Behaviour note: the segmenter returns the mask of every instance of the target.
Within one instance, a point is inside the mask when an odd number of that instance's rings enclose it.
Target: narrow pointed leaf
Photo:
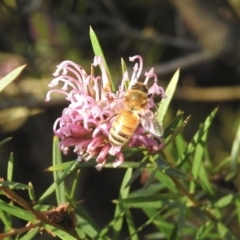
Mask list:
[[[20,190],[26,190],[30,187],[29,186],[21,183],[15,182],[5,181],[1,182],[0,180],[0,187],[6,187],[11,189]]]
[[[61,239],[64,240],[75,240],[80,239],[75,237],[74,236],[66,232],[51,225],[48,225],[48,224],[44,226],[46,229],[51,231],[52,232]]]
[[[74,163],[77,161],[69,161],[67,162],[62,163],[55,165],[48,167],[50,168],[45,169],[45,171],[61,171],[66,169]]]
[[[20,240],[27,240],[34,239],[34,238],[38,233],[39,235],[39,227],[35,227],[37,228],[34,228],[27,232],[24,236],[19,239]]]
[[[61,177],[48,188],[40,198],[38,201],[38,203],[42,203],[43,202],[52,194],[62,181],[64,181],[65,178],[77,167],[78,163],[75,161],[76,162],[72,162],[72,164],[66,169],[64,171],[61,175]]]
[[[208,237],[209,238],[207,239],[211,239],[207,236],[209,236],[210,233],[214,227],[214,224],[210,222],[207,222],[200,227],[199,228],[196,233],[195,238],[196,240],[205,239]]]
[[[193,152],[195,149],[197,145],[201,141],[202,137],[209,128],[217,112],[218,108],[215,108],[206,119],[204,123],[199,129],[196,133],[193,138],[188,145],[188,146],[184,153],[178,160],[176,166],[177,167],[181,166],[188,158]]]
[[[122,73],[123,77],[126,72],[127,74],[127,68],[125,62],[123,58],[121,58]],[[125,90],[127,90],[129,86],[129,78],[126,82],[125,80]]]
[[[60,151],[58,147],[59,145],[59,141],[57,137],[55,136],[53,139],[53,150],[52,154],[53,162],[53,166],[56,165],[61,164],[62,162],[61,152]],[[62,184],[61,182],[56,189],[56,197],[58,205],[60,205],[66,202],[65,191],[65,185],[63,180]],[[53,173],[55,183],[56,182],[61,178],[62,172],[63,171],[54,171]]]
[[[172,233],[173,229],[173,224],[168,221],[166,221],[163,217],[161,213],[161,212],[165,211],[167,206],[165,204],[165,206],[161,208],[161,210],[156,213],[155,210],[156,209],[150,209],[150,208],[142,210],[144,211],[144,212],[148,217],[150,220],[154,215],[154,219],[153,223],[159,231],[163,233],[165,235],[165,239],[169,239]]]
[[[75,195],[78,185],[78,182],[80,174],[80,170],[77,170],[75,178],[74,178],[70,194],[70,199],[73,199]]]
[[[170,236],[169,240],[177,240],[178,239],[178,235],[177,237],[178,233],[177,235],[178,231],[178,226],[176,222],[174,225],[174,227]]]
[[[0,147],[6,143],[7,142],[11,140],[13,138],[10,137],[8,138],[7,138],[1,141],[0,143]]]
[[[12,229],[11,224],[11,223],[10,219],[9,219],[1,208],[1,205],[0,208],[0,219],[8,230],[11,230]]]
[[[237,218],[239,227],[240,225],[240,199],[239,198],[235,200],[235,204],[237,212],[236,210],[237,213]]]
[[[129,178],[131,177],[132,173],[132,169],[130,168],[128,168],[125,174],[120,188],[119,199],[122,199],[127,198],[127,197],[129,193],[130,189],[129,187],[125,187]],[[119,239],[121,228],[122,230],[123,219],[122,217],[116,221],[113,227],[113,239]],[[114,218],[115,218],[124,212],[124,206],[121,204],[117,204],[115,209]]]
[[[187,174],[177,169],[172,167],[166,163],[163,159],[159,157],[156,161],[157,165],[161,171],[171,176],[182,179],[187,180],[192,180],[191,176],[190,176]]]
[[[164,119],[165,116],[170,103],[172,99],[177,86],[178,81],[179,77],[179,74],[180,70],[178,69],[175,73],[170,81],[170,82],[167,88],[165,93],[167,97],[167,98],[161,100],[158,110],[158,114],[157,119],[159,123],[163,123]]]
[[[115,203],[137,203],[152,202],[156,202],[164,200],[177,199],[180,197],[181,197],[181,195],[177,193],[161,193],[163,194],[158,194],[149,196],[133,197],[131,197],[123,199],[114,200]]]
[[[154,221],[157,216],[163,211],[161,210],[156,212],[152,215],[151,215],[147,221],[139,227],[137,228],[135,232],[131,233],[129,237],[127,238],[126,239],[126,240],[135,239],[137,238],[134,238],[138,236],[136,235],[139,231],[140,232]]]
[[[108,233],[113,227],[118,220],[120,220],[121,221],[125,212],[121,212],[120,214],[112,219],[101,231],[95,238],[96,239],[102,239],[108,237],[106,236]]]
[[[35,220],[35,216],[31,213],[28,211],[18,207],[6,203],[0,199],[0,205],[2,210],[12,215],[24,220],[29,221],[33,221]]]
[[[234,236],[226,226],[220,222],[217,223],[217,228],[220,235],[222,239],[236,240],[240,239],[238,237]]]
[[[137,169],[136,169],[131,177],[127,183],[125,187],[126,187],[130,186],[135,179],[140,175],[143,168],[147,165],[149,158],[149,156],[145,156],[141,163],[139,165]]]
[[[164,147],[168,146],[171,142],[174,142],[172,141],[176,139],[176,138],[186,125],[188,122],[191,116],[188,116],[182,123],[181,125],[176,128],[175,129],[170,138],[165,144]]]
[[[152,182],[154,178],[156,171],[157,173],[158,168],[156,166],[154,170],[150,172],[150,176],[149,176],[144,184],[143,189],[146,190]]]
[[[239,193],[235,193],[233,194],[229,194],[217,200],[214,204],[215,207],[220,208],[226,207],[228,205],[234,203],[235,200],[240,198],[240,194]]]
[[[236,135],[232,146],[231,155],[231,169],[234,170],[236,169],[237,165],[240,161],[240,122],[236,133]]]
[[[23,70],[26,66],[27,65],[22,65],[24,66],[21,66],[17,68],[4,77],[0,80],[0,92],[14,80],[18,77],[18,76]]]
[[[76,216],[78,226],[83,230],[85,234],[89,236],[92,239],[97,236],[97,235],[100,231],[100,229],[94,221],[89,214],[81,204],[77,204],[75,207],[77,213],[78,212],[82,214],[80,215],[76,214],[75,216]]]
[[[172,121],[164,131],[164,133],[163,138],[166,139],[174,130],[180,121],[182,120],[184,112],[180,112]]]
[[[29,189],[28,190],[29,196],[32,202],[36,202],[35,194],[33,186],[31,182],[29,182],[28,186],[29,184]]]
[[[196,146],[193,160],[192,169],[192,174],[195,179],[197,179],[199,175],[200,168],[203,163],[202,161],[203,161],[204,150],[205,148],[207,136],[207,132],[205,132],[202,136],[200,141],[199,142]]]
[[[105,58],[104,54],[101,47],[98,39],[95,33],[91,27],[90,28],[90,38],[92,45],[94,53],[97,56],[101,56],[104,66],[107,72],[108,78],[110,80],[111,86],[113,91],[117,90],[116,89],[112,80],[112,78],[106,61]]]
[[[136,233],[137,232],[136,227],[134,222],[133,217],[129,209],[128,209],[125,214],[127,225],[129,232],[130,237],[131,235],[131,240],[137,240],[139,239]]]
[[[14,163],[13,154],[12,152],[9,157],[7,171],[7,181],[11,182],[13,177],[13,167]]]

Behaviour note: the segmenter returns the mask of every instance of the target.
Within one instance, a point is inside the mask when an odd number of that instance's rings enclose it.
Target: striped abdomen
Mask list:
[[[111,127],[109,135],[109,140],[112,145],[117,146],[122,146],[126,144],[130,139],[133,135],[137,128],[140,122],[140,117],[139,115],[128,110],[124,109],[117,116]]]

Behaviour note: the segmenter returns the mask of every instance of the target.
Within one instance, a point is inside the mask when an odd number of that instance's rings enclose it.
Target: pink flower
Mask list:
[[[54,78],[49,85],[49,87],[55,87],[62,83],[62,89],[53,89],[48,92],[45,100],[49,102],[51,93],[56,92],[64,94],[69,102],[69,106],[63,110],[62,116],[55,121],[54,128],[54,134],[61,139],[60,146],[61,151],[65,154],[69,153],[71,147],[74,147],[74,151],[78,156],[78,162],[87,161],[92,158],[96,157],[97,165],[97,169],[101,169],[107,161],[109,155],[115,156],[116,160],[113,163],[114,168],[118,166],[124,161],[124,156],[122,152],[122,146],[115,146],[109,142],[109,134],[112,124],[115,120],[117,115],[124,107],[122,103],[128,91],[125,87],[125,82],[130,80],[128,89],[131,89],[138,81],[141,74],[143,62],[140,56],[131,57],[130,61],[139,60],[135,64],[131,79],[128,76],[128,71],[123,74],[122,81],[116,93],[112,92],[110,83],[107,73],[100,56],[94,58],[93,66],[99,65],[103,76],[98,76],[88,75],[81,66],[70,61],[65,61],[58,65],[54,74]],[[153,68],[150,71],[145,73],[146,78],[143,83],[147,86],[151,77],[154,81],[148,89],[148,101],[139,115],[144,115],[148,117],[141,119],[141,124],[138,125],[136,130],[127,143],[129,147],[144,147],[153,152],[160,150],[163,146],[163,141],[160,135],[154,133],[156,126],[155,116],[151,109],[157,109],[153,99],[153,95],[159,95],[166,98],[163,88],[157,84],[157,78]]]

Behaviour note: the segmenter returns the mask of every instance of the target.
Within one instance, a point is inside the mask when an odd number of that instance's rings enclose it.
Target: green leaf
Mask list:
[[[211,184],[210,181],[210,177],[209,177],[207,172],[203,164],[201,164],[199,172],[200,183],[204,191],[209,193],[209,194],[213,195],[215,194]]]
[[[129,209],[128,209],[125,214],[127,225],[129,232],[130,237],[131,235],[131,240],[137,240],[139,239],[136,233],[137,233],[136,227],[131,213]]]
[[[143,168],[147,165],[149,158],[148,154],[147,156],[144,157],[142,161],[138,166],[136,170],[135,170],[133,174],[129,180],[126,185],[126,187],[130,186],[135,179],[140,175]]]
[[[201,226],[199,227],[197,231],[194,239],[198,240],[205,239],[212,239],[209,236],[210,233],[214,227],[214,224],[210,222],[207,222],[205,223]]]
[[[178,226],[176,223],[172,225],[174,226],[170,237],[169,240],[174,240],[178,239],[177,235],[178,231]]]
[[[143,201],[127,203],[128,202],[124,203],[124,205],[125,207],[130,208],[135,208],[144,210],[148,208],[153,209],[158,209],[163,207],[167,204],[169,204],[169,200],[164,200],[162,201],[144,201],[143,203]]]
[[[159,123],[163,123],[164,119],[165,116],[170,103],[173,97],[175,90],[176,89],[179,77],[179,74],[180,70],[178,69],[175,73],[170,81],[170,82],[167,88],[166,89],[165,93],[167,97],[167,98],[161,100],[158,110],[158,114],[157,119]]]
[[[80,170],[77,170],[76,175],[74,178],[70,194],[70,198],[71,200],[74,199],[74,196],[78,187],[78,183],[80,174]]]
[[[204,132],[201,138],[202,139],[199,139],[197,146],[196,144],[195,152],[192,165],[192,171],[191,171],[194,178],[197,179],[198,177],[200,168],[203,163],[202,161],[203,159],[204,151],[206,143],[207,136],[207,132]]]
[[[154,209],[146,208],[148,209],[143,209],[144,212],[150,220],[154,215],[154,221],[152,221],[152,222],[160,232],[161,232],[165,235],[165,239],[169,239],[172,233],[173,229],[173,224],[171,222],[167,221],[163,218],[161,213],[165,210],[166,210],[167,206],[166,204],[161,210],[156,213]],[[176,240],[178,240],[177,238]]]
[[[18,77],[18,76],[23,70],[26,66],[27,65],[22,65],[24,66],[21,66],[17,68],[8,74],[0,80],[0,92],[14,80]]]
[[[65,170],[71,166],[73,166],[71,165],[77,161],[75,159],[74,161],[70,161],[58,164],[50,167],[45,170],[46,171],[60,171]]]
[[[7,181],[11,182],[13,177],[13,168],[14,164],[13,153],[11,153],[9,157],[7,171]]]
[[[27,185],[15,182],[3,181],[2,183],[0,180],[0,187],[7,187],[11,189],[20,190],[25,190],[29,188],[29,186]]]
[[[171,136],[169,137],[171,138],[168,138],[164,146],[165,147],[169,145],[174,140],[178,137],[180,132],[181,132],[188,122],[191,116],[189,116],[183,121],[181,121],[181,125],[174,129],[174,130]]]
[[[226,169],[226,165],[229,165],[230,161],[230,156],[227,156],[226,158],[222,160],[215,166],[214,165],[213,173],[217,173],[221,171],[224,171]]]
[[[166,139],[173,131],[174,133],[174,130],[178,124],[183,118],[183,116],[184,112],[180,112],[172,121],[164,131],[164,133],[163,138]]]
[[[160,211],[158,211],[151,216],[150,216],[148,220],[138,228],[135,232],[131,233],[129,237],[125,239],[127,240],[132,239],[130,240],[134,239],[138,239],[136,235],[138,232],[142,231],[142,230],[153,222],[154,222],[156,218],[162,211],[161,209]]]
[[[130,187],[126,187],[129,178],[131,178],[132,174],[132,169],[130,168],[128,169],[127,169],[122,182],[120,189],[119,195],[119,199],[123,199],[127,198],[128,195],[130,190]],[[113,239],[119,239],[120,234],[122,227],[123,222],[123,218],[119,218],[115,223],[113,227]],[[122,204],[117,204],[115,209],[114,218],[115,218],[121,214],[123,211],[124,213],[124,205]]]
[[[236,169],[237,165],[240,160],[240,122],[239,124],[232,147],[231,154],[231,169],[234,170]]]
[[[75,160],[73,161],[66,162],[53,166],[51,166],[44,171],[59,171],[64,170],[77,161]],[[77,167],[79,168],[83,168],[94,167],[96,166],[96,161],[97,160],[93,159],[86,162],[78,163]],[[125,162],[121,164],[118,168],[138,168],[139,166],[139,162],[135,162],[125,161]],[[109,162],[104,165],[104,168],[113,168],[112,164],[113,163]],[[153,167],[152,164],[147,164],[146,168],[151,168]]]
[[[183,155],[179,158],[177,162],[176,167],[180,167],[188,158],[193,152],[198,144],[201,142],[202,137],[208,130],[217,112],[218,108],[215,108],[211,113],[206,119],[204,123],[199,129],[196,133],[193,138],[188,145],[188,146]]]
[[[53,162],[53,166],[56,165],[61,164],[62,162],[62,160],[61,153],[58,146],[59,146],[59,141],[57,137],[55,136],[53,139],[53,150],[52,154]],[[64,180],[61,184],[60,183],[56,189],[56,194],[57,204],[60,205],[66,202],[65,191],[65,187]],[[56,182],[61,178],[62,172],[63,171],[54,171],[53,173],[55,183]]]
[[[10,218],[9,220],[8,218],[4,212],[3,212],[0,204],[0,219],[4,224],[6,229],[7,227],[7,230],[11,230],[12,229],[11,224]]]
[[[218,222],[217,224],[217,228],[219,233],[222,238],[222,239],[231,240],[237,240],[240,238],[238,238],[232,234],[228,228],[224,225],[222,223]]]
[[[160,191],[164,189],[164,185],[157,183],[153,183],[146,189],[141,188],[131,192],[129,195],[129,197],[134,197],[149,196],[159,193]]]
[[[7,142],[11,140],[13,138],[10,137],[8,138],[7,138],[1,141],[0,143],[0,147],[6,143]]]
[[[153,169],[154,170],[150,172],[150,174],[147,179],[145,183],[144,184],[143,189],[146,190],[150,185],[153,181],[155,174],[158,170],[158,167],[156,167]]]
[[[156,160],[157,165],[162,172],[174,177],[186,180],[192,180],[191,176],[190,176],[187,174],[177,169],[172,167],[169,165],[159,156]]]
[[[122,73],[123,77],[124,75],[127,71],[127,68],[125,62],[123,58],[121,58]],[[125,82],[125,90],[127,90],[129,86],[129,82],[131,81],[128,80],[126,81]]]
[[[0,203],[1,209],[10,214],[24,220],[33,222],[35,220],[35,216],[32,213],[25,210],[21,208],[6,203],[0,199]]]
[[[240,199],[239,198],[235,200],[236,211],[237,213],[238,224],[240,227]]]
[[[187,202],[187,198],[185,197],[183,198],[182,199],[179,209],[178,217],[177,226],[179,231],[184,228],[186,222],[186,218],[187,206],[186,208]]]
[[[61,174],[60,178],[56,179],[58,180],[52,184],[44,193],[40,198],[38,201],[38,203],[41,203],[45,201],[55,190],[70,173],[75,169],[76,169],[78,164],[76,160],[75,162],[72,162],[72,164],[68,166],[68,168]]]
[[[230,204],[234,203],[235,199],[239,199],[240,198],[240,194],[238,193],[233,193],[235,194],[230,194],[223,197],[219,199],[214,203],[214,207],[221,208],[225,207]]]
[[[94,53],[97,56],[101,56],[103,63],[104,66],[106,70],[107,74],[107,76],[111,84],[112,91],[116,92],[116,89],[112,80],[112,79],[107,63],[105,59],[105,57],[99,42],[97,37],[95,33],[91,27],[90,28],[90,38],[92,45]],[[102,68],[101,71],[103,72]]]
[[[20,240],[27,240],[34,239],[34,238],[39,232],[39,227],[36,227],[27,232],[24,236],[19,239]]]
[[[98,233],[87,220],[80,216],[81,215],[76,214],[77,225],[78,225],[77,229],[79,228],[83,229],[84,233],[90,237],[91,239],[95,239],[94,238]]]
[[[136,203],[153,202],[157,201],[156,202],[164,200],[177,199],[180,197],[181,197],[181,195],[176,193],[165,193],[163,194],[157,194],[149,196],[133,197],[121,199],[115,200],[112,202],[119,203]]]
[[[36,202],[35,194],[33,186],[31,182],[30,181],[28,185],[29,187],[28,191],[29,195],[29,196],[32,202]]]
[[[194,155],[193,159],[192,168],[192,173],[194,178],[200,180],[200,183],[205,191],[212,195],[214,195],[214,192],[212,188],[211,184],[209,180],[209,177],[205,168],[205,166],[203,162],[204,152],[205,152],[205,148],[207,137],[207,131],[205,131],[199,140],[198,144],[196,146]],[[195,182],[192,182],[190,192],[194,192],[195,190],[196,185]]]
[[[82,206],[78,204],[75,208],[78,210],[76,211],[81,213],[81,215],[75,214],[77,222],[77,228],[80,228],[85,232],[83,233],[90,237],[90,239],[94,239],[100,231],[100,230],[97,225],[93,220],[86,210]]]
[[[76,240],[76,237],[73,236],[66,232],[51,225],[46,224],[46,225],[43,226],[46,228],[46,229],[51,231],[52,232],[61,239],[64,240]]]
[[[175,185],[175,184],[169,175],[166,174],[161,171],[157,171],[155,175],[155,177],[159,182],[159,184],[161,184],[164,190],[164,188],[166,188],[170,190],[172,192],[177,193],[179,192]]]
[[[125,212],[121,212],[120,214],[112,219],[101,231],[94,239],[98,240],[99,239],[107,238],[106,234],[107,236],[107,234],[110,230],[115,224],[119,219],[121,221],[123,216]]]

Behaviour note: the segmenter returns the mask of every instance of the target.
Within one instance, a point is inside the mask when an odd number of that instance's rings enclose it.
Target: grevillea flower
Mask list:
[[[54,78],[49,85],[49,87],[55,87],[59,84],[62,85],[61,89],[53,89],[48,92],[45,100],[49,102],[51,93],[56,92],[64,94],[69,102],[69,106],[63,110],[62,116],[55,121],[54,128],[54,133],[61,139],[60,146],[61,151],[65,154],[69,153],[71,147],[74,147],[74,151],[78,156],[78,162],[87,161],[95,157],[97,162],[97,169],[101,169],[106,162],[109,155],[115,156],[114,167],[118,166],[124,161],[124,157],[121,146],[113,146],[108,139],[110,129],[115,118],[122,107],[120,103],[128,91],[125,87],[126,81],[129,81],[129,90],[139,79],[142,71],[143,63],[141,56],[130,57],[130,61],[137,61],[134,66],[131,79],[128,77],[128,72],[124,72],[122,80],[117,92],[112,92],[110,81],[103,63],[101,57],[95,56],[92,66],[99,65],[103,76],[88,75],[84,69],[79,65],[70,61],[64,61],[58,66],[54,74]],[[134,134],[128,142],[128,147],[144,147],[152,152],[160,150],[163,146],[163,142],[161,138],[148,131],[139,124]],[[153,95],[159,95],[163,98],[166,98],[163,88],[158,85],[157,77],[153,68],[145,74],[144,84],[149,85],[149,78],[154,80],[148,89],[149,99],[145,110],[148,115],[148,124],[151,126],[155,117],[151,109],[157,109],[153,99]]]

